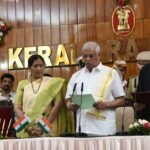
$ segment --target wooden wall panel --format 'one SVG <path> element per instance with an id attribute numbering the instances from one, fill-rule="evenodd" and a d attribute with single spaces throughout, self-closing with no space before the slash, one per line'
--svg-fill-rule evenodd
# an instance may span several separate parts
<path id="1" fill-rule="evenodd" d="M 1 18 L 6 21 L 7 19 L 7 5 L 6 1 L 2 0 L 0 0 L 0 18 Z"/>
<path id="2" fill-rule="evenodd" d="M 149 7 L 150 3 L 149 5 L 149 0 L 144 0 L 144 18 L 149 19 L 150 19 L 150 11 Z"/>
<path id="3" fill-rule="evenodd" d="M 17 37 L 16 42 L 16 46 L 19 47 L 24 47 L 25 46 L 24 41 L 25 43 L 24 36 L 24 29 L 23 28 L 21 29 L 17 29 L 16 35 Z"/>
<path id="4" fill-rule="evenodd" d="M 11 29 L 11 32 L 9 32 L 9 37 L 8 35 L 7 40 L 8 48 L 15 48 L 16 47 L 17 35 L 16 37 L 17 33 L 17 29 L 13 28 L 15 29 Z"/>
<path id="5" fill-rule="evenodd" d="M 7 7 L 8 11 L 7 10 L 8 15 L 7 16 L 9 24 L 11 27 L 15 28 L 17 24 L 16 19 L 16 5 L 15 1 L 8 1 Z M 0 12 L 0 14 L 1 14 L 1 13 Z"/>
<path id="6" fill-rule="evenodd" d="M 105 10 L 105 7 L 104 9 L 105 4 L 105 0 L 95 0 L 95 3 L 96 7 L 95 5 L 96 11 L 95 9 L 96 13 L 96 22 L 104 22 L 105 16 L 105 12 L 104 14 Z"/>
<path id="7" fill-rule="evenodd" d="M 112 25 L 111 22 L 107 22 L 105 23 L 106 29 L 106 34 L 105 32 L 106 36 L 106 40 L 105 38 L 106 42 L 108 38 L 109 39 L 111 40 L 115 38 L 114 33 L 112 29 Z M 103 31 L 104 30 L 100 31 L 103 32 Z"/>
<path id="8" fill-rule="evenodd" d="M 78 11 L 77 5 L 77 3 L 78 5 L 77 0 L 70 0 L 72 1 L 69 0 L 68 3 L 68 18 L 69 24 L 76 24 L 77 22 L 77 20 L 78 16 L 77 18 L 78 13 L 77 9 Z"/>
<path id="9" fill-rule="evenodd" d="M 68 39 L 68 25 L 61 25 L 60 30 L 60 43 L 65 44 L 67 44 L 69 40 Z"/>
<path id="10" fill-rule="evenodd" d="M 78 0 L 78 24 L 81 24 L 86 23 L 86 12 L 87 14 L 86 9 L 86 0 Z"/>
<path id="11" fill-rule="evenodd" d="M 34 45 L 33 42 L 33 28 L 25 28 L 25 45 L 26 47 L 30 47 Z"/>
<path id="12" fill-rule="evenodd" d="M 41 27 L 36 27 L 38 28 L 34 28 L 33 31 L 33 42 L 34 46 L 41 46 L 42 42 L 42 31 Z"/>
<path id="13" fill-rule="evenodd" d="M 51 44 L 51 36 L 50 35 L 51 31 L 50 27 L 43 27 L 42 30 L 42 44 L 45 45 L 46 45 L 50 46 Z"/>
<path id="14" fill-rule="evenodd" d="M 81 48 L 83 43 L 90 40 L 99 41 L 101 48 L 102 61 L 106 63 L 110 60 L 111 55 L 110 50 L 111 50 L 108 44 L 111 40 L 119 40 L 121 44 L 121 53 L 125 54 L 127 46 L 128 39 L 135 39 L 137 46 L 139 51 L 150 50 L 150 17 L 149 0 L 131 0 L 129 5 L 133 8 L 136 18 L 136 24 L 134 32 L 130 36 L 122 38 L 118 36 L 114 33 L 112 29 L 111 22 L 112 13 L 115 7 L 114 0 L 49 0 L 30 0 L 8 1 L 0 0 L 0 18 L 4 19 L 12 28 L 12 29 L 9 33 L 5 38 L 5 45 L 0 45 L 0 64 L 4 63 L 8 64 L 8 48 L 26 47 L 41 46 L 50 46 L 52 50 L 52 55 L 50 59 L 54 62 L 58 44 L 64 44 L 66 48 L 69 59 L 70 61 L 70 50 L 72 46 L 75 51 L 77 58 L 81 53 Z M 69 66 L 65 67 L 47 68 L 47 71 L 54 76 L 59 76 L 64 78 L 69 79 L 73 72 L 77 70 L 76 66 Z M 15 89 L 16 89 L 18 81 L 27 77 L 28 71 L 27 69 L 10 71 L 7 67 L 3 69 L 0 65 L 0 75 L 3 73 L 8 71 L 13 73 L 16 79 L 15 85 Z M 136 68 L 136 63 L 129 62 L 128 65 L 129 69 L 127 75 L 128 77 L 138 72 Z M 106 64 L 111 66 L 112 63 Z"/>
<path id="15" fill-rule="evenodd" d="M 81 43 L 85 42 L 87 39 L 86 40 L 87 35 L 87 31 L 86 24 L 79 24 L 78 27 L 78 42 Z"/>
<path id="16" fill-rule="evenodd" d="M 51 0 L 51 24 L 52 26 L 57 25 L 59 25 L 59 20 L 60 22 L 59 17 L 60 19 L 59 8 L 59 0 Z"/>
<path id="17" fill-rule="evenodd" d="M 96 26 L 97 40 L 100 41 L 105 41 L 106 39 L 106 35 L 105 31 L 106 33 L 106 28 L 105 23 L 97 23 Z"/>
<path id="18" fill-rule="evenodd" d="M 42 16 L 41 13 L 42 15 L 41 5 L 42 7 L 41 2 L 41 0 L 33 0 L 33 23 L 34 27 L 40 27 L 42 24 Z"/>
<path id="19" fill-rule="evenodd" d="M 87 41 L 93 41 L 91 40 L 97 41 L 96 31 L 96 27 L 95 23 L 90 23 L 88 24 L 87 25 Z"/>
<path id="20" fill-rule="evenodd" d="M 24 26 L 24 0 L 20 0 L 16 2 L 16 13 L 17 27 L 19 28 L 23 28 Z"/>
<path id="21" fill-rule="evenodd" d="M 73 34 L 75 34 L 74 31 L 74 26 L 72 25 L 68 25 L 68 43 L 75 43 L 75 37 L 78 37 Z"/>
<path id="22" fill-rule="evenodd" d="M 146 38 L 142 38 L 144 39 L 136 39 L 136 41 L 138 49 L 139 52 L 145 50 L 143 51 L 148 50 L 148 39 Z M 150 50 L 150 49 L 149 48 L 149 50 Z"/>
<path id="23" fill-rule="evenodd" d="M 25 10 L 24 8 L 25 12 L 25 27 L 29 27 L 28 28 L 33 26 L 33 5 L 31 4 L 33 4 L 31 0 L 24 0 L 24 4 Z"/>
<path id="24" fill-rule="evenodd" d="M 95 11 L 95 0 L 90 1 L 92 0 L 87 0 L 87 8 L 86 6 L 87 14 L 87 23 L 95 23 L 95 19 L 96 21 L 95 16 L 96 12 Z"/>
<path id="25" fill-rule="evenodd" d="M 144 33 L 144 37 L 150 37 L 150 19 L 144 19 L 144 28 L 143 26 Z"/>
<path id="26" fill-rule="evenodd" d="M 59 26 L 52 26 L 51 29 L 51 33 L 52 45 L 59 44 L 60 42 L 60 30 Z"/>
<path id="27" fill-rule="evenodd" d="M 143 29 L 144 24 L 143 20 L 136 20 L 136 25 L 135 23 L 136 28 L 134 30 L 132 35 L 134 36 L 132 37 L 139 38 L 144 38 L 144 27 Z"/>
<path id="28" fill-rule="evenodd" d="M 110 22 L 112 18 L 112 14 L 114 9 L 114 1 L 113 0 L 109 1 L 111 0 L 107 1 L 105 0 L 105 6 L 104 4 L 105 11 L 104 12 L 105 16 L 105 20 L 103 21 L 108 22 Z"/>
<path id="29" fill-rule="evenodd" d="M 42 13 L 41 16 L 42 14 L 42 25 L 45 26 L 50 26 L 50 22 L 51 18 L 50 13 L 50 0 L 42 0 L 41 4 L 42 2 L 42 7 L 41 5 L 42 9 L 41 7 L 42 11 L 41 9 Z"/>
<path id="30" fill-rule="evenodd" d="M 60 0 L 60 6 L 59 4 L 60 8 L 59 6 L 60 10 L 60 24 L 64 25 L 68 24 L 68 0 Z"/>
<path id="31" fill-rule="evenodd" d="M 133 9 L 135 13 L 135 15 L 137 19 L 144 18 L 144 0 L 134 0 L 134 4 Z M 140 11 L 139 12 L 139 10 L 140 10 Z"/>

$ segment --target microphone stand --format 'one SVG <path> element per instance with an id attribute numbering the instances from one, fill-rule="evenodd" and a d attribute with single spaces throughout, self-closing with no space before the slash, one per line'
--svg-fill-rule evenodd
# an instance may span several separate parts
<path id="1" fill-rule="evenodd" d="M 85 137 L 89 136 L 85 133 L 82 133 L 81 130 L 81 124 L 80 126 L 81 118 L 81 109 L 82 103 L 83 89 L 83 83 L 82 81 L 81 88 L 81 96 L 80 105 L 79 114 L 80 112 L 79 120 L 79 124 L 78 128 L 79 132 L 73 133 L 68 133 L 62 134 L 59 136 L 64 137 Z M 75 83 L 71 97 L 72 98 L 74 94 L 77 84 L 78 83 Z"/>
<path id="2" fill-rule="evenodd" d="M 77 136 L 81 137 L 85 137 L 89 136 L 85 133 L 81 132 L 81 113 L 82 101 L 83 93 L 83 89 L 84 85 L 82 81 L 81 86 L 81 96 L 80 103 L 79 116 L 79 122 L 78 131 L 80 132 L 76 133 L 77 135 Z"/>
<path id="3" fill-rule="evenodd" d="M 67 113 L 66 122 L 65 133 L 64 133 L 59 136 L 64 137 L 74 137 L 76 135 L 73 133 L 68 133 L 67 130 L 68 120 L 67 120 L 69 117 L 70 110 L 69 109 Z M 77 83 L 75 83 L 73 87 L 72 93 L 70 98 L 71 100 L 74 95 L 76 89 Z"/>
<path id="4" fill-rule="evenodd" d="M 77 83 L 75 83 L 73 87 L 72 93 L 70 98 L 72 101 L 72 98 L 74 95 L 76 89 Z M 66 129 L 65 130 L 67 134 L 67 128 L 68 122 L 67 118 L 69 118 L 70 111 L 69 109 L 67 113 L 66 124 Z M 74 115 L 75 117 L 75 114 Z"/>

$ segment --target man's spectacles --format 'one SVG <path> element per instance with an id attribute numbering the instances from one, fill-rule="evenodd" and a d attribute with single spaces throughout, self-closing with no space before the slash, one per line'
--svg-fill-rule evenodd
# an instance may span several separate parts
<path id="1" fill-rule="evenodd" d="M 121 71 L 126 71 L 126 67 L 119 67 L 117 68 Z"/>
<path id="2" fill-rule="evenodd" d="M 96 57 L 96 54 L 92 54 L 86 55 L 88 54 L 84 54 L 82 55 L 83 59 L 90 58 L 91 59 Z"/>

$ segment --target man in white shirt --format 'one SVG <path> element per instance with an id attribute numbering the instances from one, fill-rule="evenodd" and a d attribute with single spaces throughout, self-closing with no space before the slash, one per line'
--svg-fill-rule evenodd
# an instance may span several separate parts
<path id="1" fill-rule="evenodd" d="M 102 65 L 101 61 L 100 60 L 100 46 L 95 42 L 88 42 L 83 45 L 82 50 L 82 57 L 85 64 L 85 67 L 73 74 L 68 84 L 66 96 L 68 109 L 73 111 L 77 111 L 76 126 L 76 132 L 80 132 L 85 133 L 101 135 L 111 135 L 116 133 L 116 123 L 115 108 L 119 107 L 124 105 L 124 95 L 125 95 L 120 78 L 116 70 L 113 69 L 109 67 Z M 86 94 L 90 94 L 94 97 L 95 101 L 92 108 L 88 109 L 82 109 L 81 112 L 81 116 L 80 113 L 79 105 L 75 104 L 71 101 L 71 96 L 73 92 L 72 92 L 76 84 L 76 88 L 74 94 L 78 94 L 77 95 L 81 94 L 81 86 L 83 89 L 83 95 Z M 79 131 L 79 126 L 81 127 L 81 131 Z"/>
<path id="2" fill-rule="evenodd" d="M 13 75 L 9 73 L 6 73 L 2 75 L 0 80 L 1 82 L 0 97 L 0 101 L 1 101 L 5 100 L 14 102 L 15 98 L 15 94 L 16 96 L 15 92 L 12 91 L 14 80 L 14 76 Z"/>

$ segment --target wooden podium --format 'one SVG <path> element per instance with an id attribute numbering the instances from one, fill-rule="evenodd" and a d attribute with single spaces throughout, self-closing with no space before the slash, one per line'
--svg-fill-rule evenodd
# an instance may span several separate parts
<path id="1" fill-rule="evenodd" d="M 10 137 L 15 136 L 11 134 L 15 134 L 11 131 L 13 130 L 12 126 L 14 121 L 14 107 L 11 101 L 1 100 L 0 103 L 0 135 L 3 139 L 4 136 L 4 138 L 6 137 Z"/>

